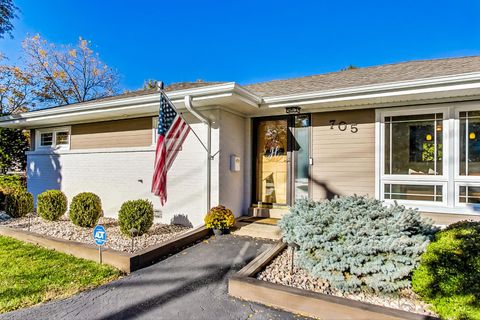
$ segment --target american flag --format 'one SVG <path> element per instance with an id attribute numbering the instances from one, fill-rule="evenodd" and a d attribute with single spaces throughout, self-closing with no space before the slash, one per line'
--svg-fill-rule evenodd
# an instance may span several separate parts
<path id="1" fill-rule="evenodd" d="M 152 182 L 152 193 L 159 196 L 162 206 L 164 205 L 167 200 L 167 173 L 179 151 L 190 130 L 189 126 L 182 117 L 178 114 L 173 106 L 163 92 L 161 91 L 158 126 L 158 135 L 156 145 L 156 152 L 153 179 Z"/>

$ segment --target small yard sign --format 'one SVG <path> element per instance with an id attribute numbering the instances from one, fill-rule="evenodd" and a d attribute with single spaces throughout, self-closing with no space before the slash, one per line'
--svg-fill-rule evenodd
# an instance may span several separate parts
<path id="1" fill-rule="evenodd" d="M 102 264 L 102 247 L 106 242 L 107 238 L 107 234 L 105 229 L 102 225 L 98 225 L 94 228 L 93 233 L 93 237 L 95 242 L 98 246 L 99 250 L 99 263 Z"/>
<path id="2" fill-rule="evenodd" d="M 101 246 L 105 244 L 107 239 L 107 235 L 106 231 L 104 227 L 100 225 L 98 225 L 94 228 L 93 233 L 93 235 L 95 243 L 99 246 Z"/>

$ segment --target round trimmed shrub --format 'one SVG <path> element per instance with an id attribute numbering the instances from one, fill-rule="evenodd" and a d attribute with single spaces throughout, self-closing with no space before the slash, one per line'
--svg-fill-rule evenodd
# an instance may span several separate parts
<path id="1" fill-rule="evenodd" d="M 95 194 L 90 192 L 84 192 L 74 196 L 70 205 L 69 217 L 72 222 L 76 225 L 83 227 L 92 227 L 96 225 L 99 219 L 103 214 L 102 210 L 101 201 L 99 197 Z"/>
<path id="2" fill-rule="evenodd" d="M 67 209 L 67 198 L 64 193 L 59 190 L 48 190 L 38 195 L 37 200 L 37 212 L 39 216 L 46 220 L 52 221 L 56 221 L 63 215 L 64 215 Z"/>
<path id="3" fill-rule="evenodd" d="M 413 272 L 412 279 L 413 290 L 425 300 L 433 305 L 434 309 L 444 319 L 480 319 L 480 222 L 463 221 L 451 225 L 445 229 L 437 233 L 434 240 L 428 246 L 425 253 L 421 257 L 421 261 L 417 269 Z"/>
<path id="4" fill-rule="evenodd" d="M 16 192 L 8 193 L 5 197 L 5 211 L 10 217 L 15 218 L 23 217 L 30 213 L 34 211 L 34 205 L 33 196 L 31 193 L 24 191 L 18 191 Z"/>
<path id="5" fill-rule="evenodd" d="M 223 230 L 228 229 L 235 224 L 235 218 L 233 212 L 229 209 L 222 205 L 218 205 L 220 206 L 212 207 L 205 217 L 204 220 L 206 228 Z"/>
<path id="6" fill-rule="evenodd" d="M 333 287 L 346 292 L 364 290 L 382 292 L 393 292 L 411 285 L 410 277 L 435 230 L 430 223 L 424 221 L 416 210 L 406 208 L 398 205 L 386 206 L 379 200 L 356 196 L 346 196 L 318 202 L 307 199 L 298 200 L 295 204 L 279 223 L 285 242 L 299 246 L 295 263 L 313 276 L 328 281 Z"/>
<path id="7" fill-rule="evenodd" d="M 130 236 L 130 231 L 133 227 L 138 231 L 138 235 L 141 235 L 148 231 L 149 228 L 153 225 L 154 217 L 154 213 L 153 206 L 151 202 L 147 200 L 139 199 L 141 200 L 132 200 L 124 202 L 121 207 L 119 213 L 118 219 L 121 232 L 125 235 Z"/>

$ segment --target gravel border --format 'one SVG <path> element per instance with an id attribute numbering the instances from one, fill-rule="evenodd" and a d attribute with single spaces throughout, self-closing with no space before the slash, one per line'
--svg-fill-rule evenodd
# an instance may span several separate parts
<path id="1" fill-rule="evenodd" d="M 296 266 L 294 266 L 292 275 L 291 272 L 291 264 L 292 250 L 288 248 L 284 250 L 267 265 L 263 271 L 259 272 L 256 276 L 257 279 L 269 282 L 293 287 L 301 289 L 350 299 L 382 306 L 425 315 L 436 316 L 436 314 L 429 309 L 429 305 L 420 300 L 416 294 L 410 289 L 405 289 L 398 293 L 386 294 L 380 295 L 366 292 L 354 293 L 343 293 L 335 288 L 330 287 L 329 283 L 321 279 L 317 279 L 311 276 L 304 270 Z"/>
<path id="2" fill-rule="evenodd" d="M 135 246 L 133 252 L 132 249 L 132 239 L 121 234 L 117 219 L 106 217 L 101 217 L 99 223 L 104 226 L 107 232 L 107 240 L 105 247 L 115 250 L 132 253 L 146 248 L 150 246 L 164 242 L 173 238 L 184 232 L 192 228 L 179 225 L 171 225 L 156 223 L 143 235 L 135 238 Z M 46 221 L 37 216 L 31 217 L 30 231 L 39 234 L 67 240 L 75 241 L 88 244 L 94 244 L 92 233 L 94 228 L 83 228 L 75 225 L 65 216 L 61 217 L 58 221 Z M 4 226 L 29 231 L 29 217 L 17 218 L 11 218 L 4 213 L 0 213 L 0 226 Z"/>

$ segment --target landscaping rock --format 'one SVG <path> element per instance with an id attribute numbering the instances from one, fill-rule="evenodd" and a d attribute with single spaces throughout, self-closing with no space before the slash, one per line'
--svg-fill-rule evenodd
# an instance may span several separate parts
<path id="1" fill-rule="evenodd" d="M 304 270 L 295 266 L 291 274 L 291 249 L 285 249 L 282 253 L 275 258 L 264 270 L 257 274 L 257 278 L 261 280 L 293 287 L 297 288 L 336 296 L 387 307 L 427 315 L 436 316 L 433 312 L 429 310 L 429 305 L 421 301 L 412 290 L 406 289 L 394 294 L 377 294 L 370 292 L 348 293 L 344 293 L 331 287 L 326 281 L 312 277 Z"/>
<path id="2" fill-rule="evenodd" d="M 12 218 L 4 212 L 2 211 L 0 211 L 0 222 L 3 222 L 8 220 Z"/>
<path id="3" fill-rule="evenodd" d="M 94 228 L 83 228 L 75 225 L 65 216 L 61 217 L 58 221 L 46 221 L 37 216 L 31 217 L 30 231 L 39 234 L 46 235 L 57 238 L 89 244 L 94 244 L 92 233 Z M 178 225 L 154 224 L 146 233 L 141 236 L 135 238 L 135 244 L 134 251 L 138 251 L 153 245 L 164 242 L 173 238 L 189 229 L 188 227 Z M 114 250 L 128 252 L 132 252 L 131 247 L 132 242 L 131 239 L 121 234 L 117 219 L 104 217 L 98 222 L 105 227 L 107 234 L 107 242 L 105 246 Z M 21 218 L 9 218 L 7 215 L 0 213 L 0 225 L 25 230 L 29 230 L 29 218 L 25 217 Z M 4 215 L 9 219 L 2 219 Z"/>

